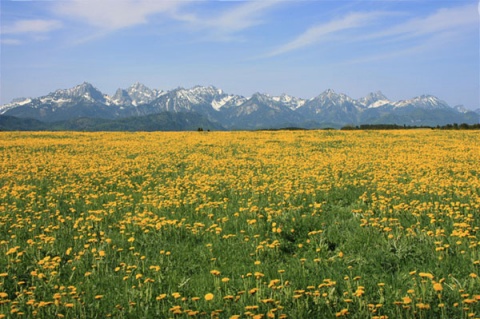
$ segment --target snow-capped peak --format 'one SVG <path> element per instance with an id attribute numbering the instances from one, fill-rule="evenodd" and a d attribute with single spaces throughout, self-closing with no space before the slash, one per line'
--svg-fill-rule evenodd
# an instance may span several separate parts
<path id="1" fill-rule="evenodd" d="M 111 100 L 115 105 L 132 106 L 130 105 L 137 106 L 141 104 L 146 104 L 151 102 L 165 93 L 165 92 L 149 88 L 140 82 L 136 82 L 126 89 L 118 89 L 115 94 L 111 98 Z"/>
<path id="2" fill-rule="evenodd" d="M 266 100 L 270 100 L 271 98 L 268 94 L 264 93 L 256 92 L 251 96 L 251 99 Z"/>
<path id="3" fill-rule="evenodd" d="M 382 106 L 390 103 L 390 100 L 380 91 L 378 91 L 374 93 L 372 92 L 370 93 L 366 96 L 357 100 L 363 107 L 371 108 L 374 108 Z"/>
<path id="4" fill-rule="evenodd" d="M 359 99 L 358 101 L 364 105 L 367 106 L 375 102 L 383 100 L 388 100 L 388 98 L 380 91 L 376 91 L 378 92 L 372 92 L 368 94 L 368 95 L 364 97 Z"/>
<path id="5" fill-rule="evenodd" d="M 294 110 L 300 107 L 305 104 L 306 101 L 303 99 L 294 97 L 284 93 L 282 94 L 283 95 L 271 97 L 274 101 L 279 102 L 285 105 L 291 109 Z"/>
<path id="6" fill-rule="evenodd" d="M 209 86 L 201 86 L 197 85 L 199 86 L 195 86 L 190 89 L 188 89 L 189 93 L 203 95 L 203 96 L 210 95 L 220 95 L 224 94 L 222 90 L 217 88 L 216 87 L 211 85 Z"/>
<path id="7" fill-rule="evenodd" d="M 152 101 L 156 98 L 158 97 L 158 92 L 149 88 L 143 84 L 138 82 L 136 82 L 128 88 L 127 87 L 126 91 L 132 102 L 131 103 L 136 106 L 136 105 L 148 103 Z"/>
<path id="8" fill-rule="evenodd" d="M 318 96 L 315 99 L 319 100 L 324 103 L 328 103 L 336 105 L 338 105 L 342 104 L 346 102 L 353 103 L 357 102 L 345 94 L 341 93 L 337 94 L 334 90 L 330 89 L 327 89 L 322 93 Z"/>
<path id="9" fill-rule="evenodd" d="M 447 103 L 441 100 L 434 96 L 430 95 L 423 95 L 407 100 L 402 100 L 394 103 L 395 108 L 410 106 L 412 106 L 427 109 L 429 109 L 450 108 Z"/>
<path id="10" fill-rule="evenodd" d="M 87 82 L 81 84 L 69 89 L 61 89 L 54 92 L 48 95 L 48 96 L 53 98 L 54 100 L 61 99 L 65 99 L 63 100 L 74 98 L 84 98 L 90 101 L 104 101 L 105 99 L 104 95 L 97 89 L 91 84 Z"/>
<path id="11" fill-rule="evenodd" d="M 139 82 L 136 82 L 130 86 L 130 89 L 140 91 L 151 90 L 143 84 Z"/>

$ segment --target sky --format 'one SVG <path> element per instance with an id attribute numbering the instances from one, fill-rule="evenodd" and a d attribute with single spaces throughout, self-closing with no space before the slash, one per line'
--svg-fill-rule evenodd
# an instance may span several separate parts
<path id="1" fill-rule="evenodd" d="M 152 88 L 164 90 L 199 85 L 212 85 L 228 93 L 249 96 L 256 92 L 279 95 L 284 93 L 302 98 L 313 98 L 329 88 L 357 99 L 371 92 L 381 91 L 391 100 L 409 99 L 424 94 L 434 95 L 453 106 L 461 104 L 470 109 L 480 108 L 480 59 L 479 2 L 470 0 L 375 0 L 294 0 L 219 1 L 105 0 L 18 1 L 0 0 L 0 105 L 20 97 L 37 97 L 86 82 L 91 83 L 104 93 L 111 95 L 119 88 L 126 88 L 138 81 Z"/>

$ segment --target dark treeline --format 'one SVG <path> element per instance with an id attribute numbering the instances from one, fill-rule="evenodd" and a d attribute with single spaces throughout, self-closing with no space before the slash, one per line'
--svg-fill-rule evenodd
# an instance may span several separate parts
<path id="1" fill-rule="evenodd" d="M 341 130 L 388 130 L 411 129 L 429 129 L 452 130 L 476 130 L 480 129 L 480 123 L 476 124 L 469 124 L 465 123 L 459 124 L 456 123 L 452 124 L 448 124 L 442 126 L 438 125 L 434 127 L 432 126 L 417 126 L 390 124 L 364 124 L 357 126 L 348 125 L 341 128 Z"/>
<path id="2" fill-rule="evenodd" d="M 471 130 L 475 129 L 476 130 L 480 129 L 480 123 L 474 124 L 468 124 L 464 123 L 460 124 L 455 123 L 453 124 L 448 124 L 443 126 L 439 126 L 435 127 L 438 129 L 453 130 Z"/>

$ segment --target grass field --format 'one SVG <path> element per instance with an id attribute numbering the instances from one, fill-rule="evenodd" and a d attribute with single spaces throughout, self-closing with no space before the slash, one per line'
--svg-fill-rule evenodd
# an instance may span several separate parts
<path id="1" fill-rule="evenodd" d="M 403 131 L 356 131 L 129 133 L 0 133 L 0 318 L 356 318 L 480 318 L 480 132 L 419 130 Z"/>

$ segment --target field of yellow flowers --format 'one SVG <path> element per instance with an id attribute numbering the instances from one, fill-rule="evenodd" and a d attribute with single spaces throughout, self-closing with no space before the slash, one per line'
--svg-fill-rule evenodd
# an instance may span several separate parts
<path id="1" fill-rule="evenodd" d="M 0 135 L 0 318 L 373 318 L 480 318 L 480 132 L 420 130 L 403 131 L 353 131 L 120 133 L 34 133 L 4 132 Z"/>

